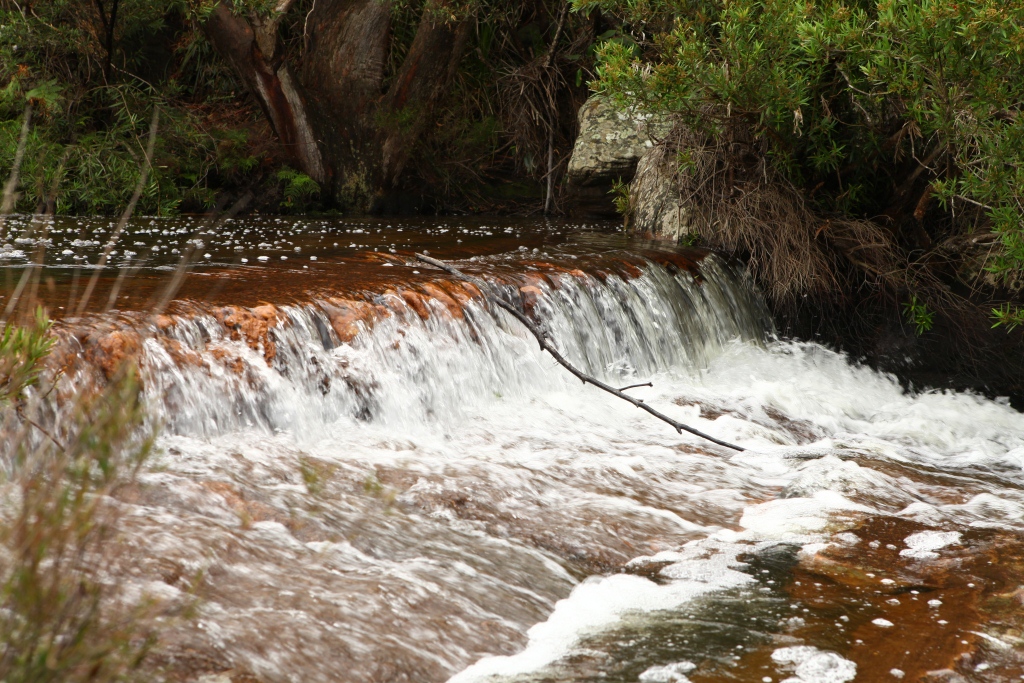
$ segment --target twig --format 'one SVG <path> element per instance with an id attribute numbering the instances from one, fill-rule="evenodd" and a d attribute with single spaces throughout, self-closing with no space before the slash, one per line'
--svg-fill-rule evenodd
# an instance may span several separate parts
<path id="1" fill-rule="evenodd" d="M 566 19 L 570 8 L 570 3 L 566 2 L 562 8 L 551 44 L 545 56 L 544 63 L 544 68 L 550 68 L 553 62 L 557 49 L 557 45 L 565 24 Z"/>
<path id="2" fill-rule="evenodd" d="M 544 211 L 545 215 L 550 214 L 553 192 L 553 157 L 554 135 L 554 128 L 552 124 L 549 128 L 547 159 L 546 192 Z"/>
<path id="3" fill-rule="evenodd" d="M 65 446 L 59 441 L 48 431 L 33 420 L 24 414 L 21 406 L 17 406 L 15 410 L 18 417 L 30 425 L 34 427 L 53 442 L 61 451 L 66 451 Z"/>
<path id="4" fill-rule="evenodd" d="M 629 389 L 641 387 L 653 387 L 653 382 L 647 382 L 643 383 L 634 384 L 619 388 L 618 391 L 625 391 Z"/>
<path id="5" fill-rule="evenodd" d="M 994 207 L 974 200 L 962 195 L 957 194 L 953 197 L 985 209 L 988 210 L 994 210 Z"/>
<path id="6" fill-rule="evenodd" d="M 61 368 L 54 376 L 51 383 L 51 387 L 43 394 L 41 395 L 40 400 L 44 402 L 55 389 L 59 381 L 66 373 L 65 368 Z"/>
<path id="7" fill-rule="evenodd" d="M 552 344 L 548 342 L 547 336 L 527 317 L 502 297 L 493 293 L 493 288 L 481 279 L 464 273 L 447 263 L 419 253 L 414 253 L 418 259 L 477 285 L 489 300 L 510 314 L 526 327 L 537 340 L 542 350 L 547 352 L 561 365 L 585 384 L 590 384 L 634 405 L 673 427 L 679 433 L 685 431 L 724 447 L 743 452 L 744 448 L 718 439 L 673 419 L 651 407 L 645 403 L 581 371 L 568 362 Z"/>
<path id="8" fill-rule="evenodd" d="M 310 10 L 307 13 L 303 25 L 303 49 L 305 53 L 308 53 L 309 46 L 308 33 L 308 24 L 311 14 L 316 10 L 316 0 L 313 0 Z"/>

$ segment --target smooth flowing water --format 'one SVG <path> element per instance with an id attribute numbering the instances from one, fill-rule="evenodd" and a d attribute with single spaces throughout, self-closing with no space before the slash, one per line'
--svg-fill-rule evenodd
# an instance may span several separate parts
<path id="1" fill-rule="evenodd" d="M 904 391 L 897 382 L 816 344 L 777 340 L 762 303 L 739 267 L 715 257 L 636 242 L 594 227 L 493 222 L 490 228 L 471 221 L 385 223 L 236 221 L 218 238 L 233 255 L 192 273 L 170 315 L 148 319 L 142 309 L 170 261 L 143 264 L 114 298 L 120 311 L 61 324 L 66 346 L 85 359 L 72 382 L 101 376 L 110 356 L 135 356 L 142 368 L 148 406 L 162 433 L 138 491 L 123 501 L 128 552 L 110 571 L 131 593 L 182 606 L 198 597 L 195 619 L 171 628 L 156 656 L 180 681 L 336 681 L 743 681 L 1020 680 L 1024 545 L 1024 419 L 1006 403 L 967 394 Z M 737 453 L 676 432 L 631 405 L 582 384 L 554 363 L 519 323 L 449 275 L 413 260 L 409 251 L 423 248 L 495 283 L 544 329 L 573 363 L 618 386 L 651 381 L 629 392 L 679 420 L 748 449 Z M 65 300 L 73 286 L 71 269 L 49 260 L 51 301 Z M 135 227 L 168 238 L 178 223 L 153 221 Z M 239 237 L 278 229 L 278 244 Z M 333 236 L 368 235 L 335 248 Z"/>

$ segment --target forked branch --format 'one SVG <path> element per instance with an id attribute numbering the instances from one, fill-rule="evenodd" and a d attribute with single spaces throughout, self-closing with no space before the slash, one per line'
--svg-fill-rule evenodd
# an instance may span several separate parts
<path id="1" fill-rule="evenodd" d="M 679 433 L 685 431 L 724 447 L 738 451 L 746 449 L 716 438 L 687 425 L 677 421 L 646 404 L 643 400 L 635 398 L 583 372 L 568 362 L 548 340 L 547 335 L 505 298 L 496 293 L 489 283 L 477 277 L 467 274 L 444 262 L 417 252 L 415 256 L 420 260 L 476 285 L 490 302 L 506 311 L 526 327 L 537 340 L 542 350 L 547 352 L 562 366 L 585 384 L 590 384 L 636 406 L 673 427 Z"/>

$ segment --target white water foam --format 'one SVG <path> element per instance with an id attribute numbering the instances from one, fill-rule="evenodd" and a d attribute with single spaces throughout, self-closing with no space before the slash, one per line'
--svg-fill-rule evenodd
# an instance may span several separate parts
<path id="1" fill-rule="evenodd" d="M 899 555 L 921 559 L 934 559 L 939 557 L 937 550 L 959 543 L 963 534 L 959 532 L 923 531 L 908 536 L 904 541 L 908 548 L 901 551 Z"/>
<path id="2" fill-rule="evenodd" d="M 831 651 L 823 651 L 811 646 L 793 646 L 774 650 L 771 659 L 785 669 L 792 669 L 796 675 L 784 680 L 783 683 L 846 683 L 855 679 L 857 669 L 856 664 Z"/>
<path id="3" fill-rule="evenodd" d="M 260 350 L 230 339 L 213 318 L 184 321 L 173 330 L 177 341 L 211 362 L 183 367 L 156 341 L 146 345 L 146 391 L 166 427 L 153 469 L 144 476 L 150 497 L 135 507 L 138 542 L 155 564 L 206 575 L 210 593 L 199 610 L 206 635 L 229 662 L 272 680 L 332 681 L 341 667 L 355 680 L 391 680 L 414 670 L 422 680 L 472 681 L 533 671 L 565 657 L 582 638 L 612 627 L 631 614 L 678 608 L 702 596 L 751 584 L 737 557 L 782 542 L 819 549 L 853 519 L 879 514 L 1024 529 L 1024 420 L 1007 405 L 964 393 L 905 394 L 897 382 L 814 344 L 763 342 L 762 314 L 745 299 L 742 281 L 711 260 L 704 285 L 652 265 L 641 278 L 568 278 L 542 295 L 536 314 L 571 360 L 622 384 L 651 379 L 655 387 L 633 389 L 637 396 L 683 422 L 748 448 L 736 454 L 675 433 L 643 412 L 572 379 L 543 354 L 516 321 L 471 302 L 462 321 L 444 316 L 439 303 L 426 321 L 385 298 L 396 313 L 342 345 L 315 306 L 284 308 L 290 324 L 273 331 L 278 355 L 269 366 Z M 800 680 L 845 681 L 846 664 L 818 652 L 793 671 Z M 639 556 L 663 564 L 660 583 L 615 571 Z M 948 475 L 955 484 L 892 473 L 895 466 Z M 243 361 L 243 373 L 211 360 L 214 350 Z"/>
<path id="4" fill-rule="evenodd" d="M 735 570 L 738 546 L 710 539 L 688 543 L 679 552 L 663 553 L 650 558 L 654 561 L 671 561 L 672 565 L 663 571 L 672 581 L 662 586 L 643 578 L 626 574 L 590 578 L 575 587 L 571 595 L 558 603 L 548 620 L 528 630 L 529 643 L 523 651 L 513 656 L 489 658 L 482 660 L 451 679 L 449 683 L 465 683 L 495 677 L 508 677 L 538 669 L 565 654 L 583 634 L 590 633 L 617 622 L 624 613 L 671 609 L 711 592 L 744 585 L 754 581 L 750 576 Z"/>
<path id="5" fill-rule="evenodd" d="M 696 665 L 688 661 L 682 661 L 659 666 L 654 666 L 649 668 L 640 674 L 639 679 L 640 683 L 689 683 L 689 679 L 684 675 L 696 669 Z"/>

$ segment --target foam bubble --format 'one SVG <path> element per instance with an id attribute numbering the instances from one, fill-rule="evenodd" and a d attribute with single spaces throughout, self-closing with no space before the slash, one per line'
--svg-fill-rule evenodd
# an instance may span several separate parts
<path id="1" fill-rule="evenodd" d="M 695 669 L 696 665 L 688 661 L 683 661 L 659 666 L 652 666 L 640 674 L 639 679 L 640 683 L 689 683 L 690 679 L 685 675 Z"/>
<path id="2" fill-rule="evenodd" d="M 794 669 L 795 676 L 787 679 L 782 683 L 846 683 L 856 678 L 857 665 L 834 652 L 821 650 L 812 646 L 793 646 L 775 650 L 770 657 L 784 669 Z"/>
<path id="3" fill-rule="evenodd" d="M 961 532 L 943 532 L 930 530 L 916 533 L 905 538 L 904 542 L 908 547 L 900 552 L 901 556 L 910 557 L 918 559 L 936 559 L 939 555 L 935 551 L 955 544 L 959 544 L 961 540 Z"/>

